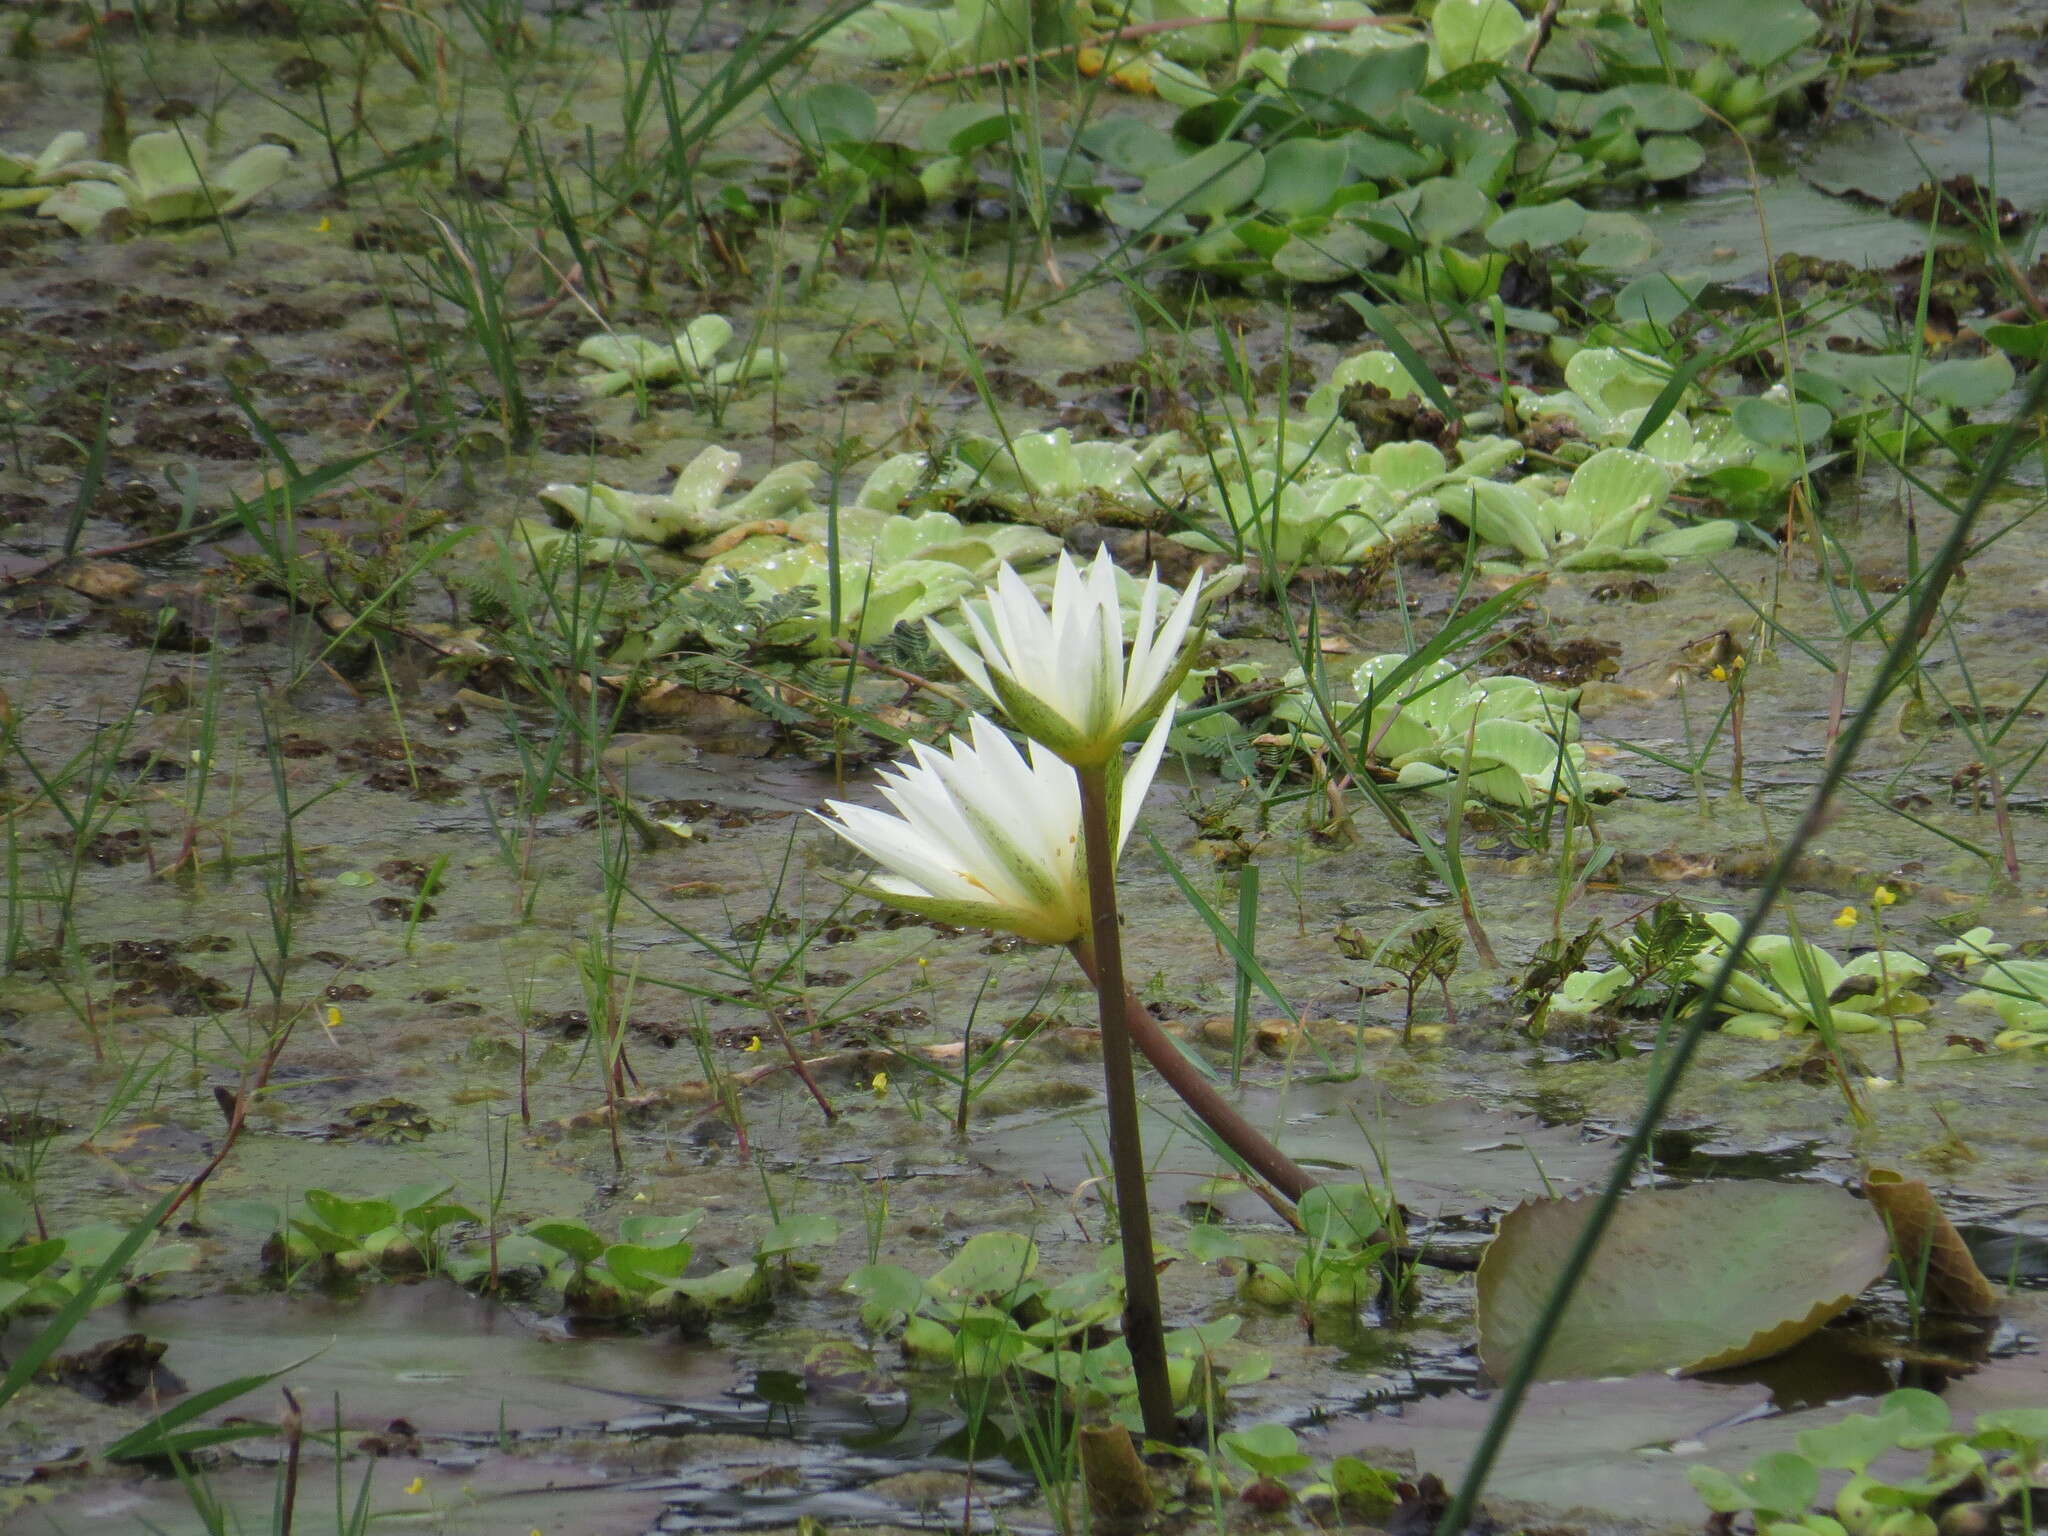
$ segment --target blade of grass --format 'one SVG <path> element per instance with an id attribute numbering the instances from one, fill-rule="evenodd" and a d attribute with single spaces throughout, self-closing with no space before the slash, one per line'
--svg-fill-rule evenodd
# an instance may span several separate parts
<path id="1" fill-rule="evenodd" d="M 19 1354 L 4 1379 L 0 1379 L 0 1405 L 12 1400 L 37 1374 L 47 1360 L 59 1349 L 75 1328 L 96 1305 L 102 1292 L 114 1282 L 156 1230 L 159 1222 L 184 1192 L 182 1187 L 165 1196 L 135 1224 L 65 1306 L 53 1316 Z"/>
<path id="2" fill-rule="evenodd" d="M 185 1453 L 234 1440 L 275 1433 L 275 1425 L 259 1423 L 217 1426 L 177 1433 L 181 1427 L 209 1411 L 261 1387 L 325 1353 L 324 1347 L 275 1370 L 236 1378 L 191 1394 L 110 1446 L 102 1453 L 107 1460 L 120 1461 Z"/>
<path id="3" fill-rule="evenodd" d="M 1235 928 L 1224 920 L 1187 877 L 1170 853 L 1148 828 L 1145 834 L 1155 854 L 1184 898 L 1203 920 L 1240 972 L 1278 1005 L 1292 1023 L 1299 1024 L 1299 1017 L 1293 1005 L 1259 963 L 1256 957 L 1240 940 Z"/>
<path id="4" fill-rule="evenodd" d="M 1696 377 L 1715 355 L 1704 349 L 1695 353 L 1678 368 L 1652 402 L 1626 445 L 1631 449 L 1637 449 L 1664 424 Z"/>
<path id="5" fill-rule="evenodd" d="M 1459 414 L 1442 384 L 1416 351 L 1381 308 L 1360 294 L 1346 293 L 1339 296 L 1355 310 L 1408 372 L 1436 409 L 1449 421 L 1459 420 Z"/>

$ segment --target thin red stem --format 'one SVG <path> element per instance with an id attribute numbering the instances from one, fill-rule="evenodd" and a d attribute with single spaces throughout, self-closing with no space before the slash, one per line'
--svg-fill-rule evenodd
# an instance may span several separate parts
<path id="1" fill-rule="evenodd" d="M 1183 1053 L 1136 996 L 1125 987 L 1120 1021 L 1130 1042 L 1195 1114 L 1253 1171 L 1287 1199 L 1296 1203 L 1319 1181 L 1288 1156 L 1231 1105 Z M 1075 957 L 1101 993 L 1102 982 L 1093 955 L 1077 945 Z"/>
<path id="2" fill-rule="evenodd" d="M 1107 769 L 1077 767 L 1090 898 L 1091 940 L 1102 1043 L 1112 1166 L 1122 1244 L 1125 1283 L 1124 1336 L 1131 1356 L 1145 1432 L 1152 1439 L 1170 1442 L 1177 1437 L 1152 1242 L 1150 1216 L 1123 971 L 1115 890 L 1115 844 L 1111 834 Z"/>

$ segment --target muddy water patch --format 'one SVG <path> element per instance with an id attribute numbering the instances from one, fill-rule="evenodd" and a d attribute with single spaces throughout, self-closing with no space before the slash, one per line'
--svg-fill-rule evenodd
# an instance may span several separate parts
<path id="1" fill-rule="evenodd" d="M 433 1515 L 453 1531 L 538 1527 L 549 1532 L 766 1528 L 810 1517 L 846 1524 L 922 1523 L 944 1505 L 957 1521 L 967 1500 L 980 1519 L 1026 1495 L 1030 1480 L 999 1462 L 967 1480 L 961 1417 L 939 1377 L 907 1389 L 888 1379 L 741 1367 L 729 1347 L 659 1335 L 591 1334 L 432 1282 L 377 1286 L 354 1298 L 223 1296 L 100 1313 L 73 1337 L 79 1349 L 136 1329 L 167 1345 L 165 1356 L 194 1388 L 304 1360 L 283 1378 L 303 1403 L 309 1437 L 340 1431 L 351 1455 L 338 1474 L 350 1497 L 367 1473 L 379 1514 Z M 148 1520 L 167 1533 L 198 1529 L 189 1498 L 169 1478 L 126 1482 L 57 1500 L 49 1518 Z M 213 1480 L 222 1498 L 253 1515 L 268 1510 L 282 1439 L 236 1441 Z M 266 1418 L 274 1408 L 265 1389 L 207 1415 L 207 1423 Z M 331 1489 L 333 1440 L 308 1440 L 308 1487 Z"/>
<path id="2" fill-rule="evenodd" d="M 103 1338 L 138 1331 L 171 1345 L 164 1362 L 193 1386 L 269 1371 L 302 1357 L 313 1357 L 285 1378 L 306 1405 L 308 1427 L 331 1427 L 338 1400 L 343 1428 L 366 1431 L 403 1419 L 424 1435 L 460 1437 L 595 1429 L 619 1411 L 618 1394 L 684 1401 L 726 1393 L 741 1380 L 731 1357 L 711 1347 L 656 1337 L 577 1336 L 555 1321 L 477 1299 L 448 1284 L 376 1284 L 354 1297 L 227 1295 L 98 1312 L 73 1337 L 70 1348 L 86 1348 Z"/>
<path id="3" fill-rule="evenodd" d="M 1755 1379 L 1679 1379 L 1656 1374 L 1604 1381 L 1544 1383 L 1533 1388 L 1492 1476 L 1490 1506 L 1497 1516 L 1595 1530 L 1698 1531 L 1702 1514 L 1687 1471 L 1702 1464 L 1737 1474 L 1759 1455 L 1793 1449 L 1801 1433 L 1871 1409 L 1871 1400 L 1903 1383 L 1897 1370 L 1877 1369 L 1822 1378 L 1828 1390 L 1803 1399 Z M 1493 1409 L 1490 1392 L 1449 1394 L 1338 1424 L 1310 1443 L 1318 1455 L 1352 1454 L 1379 1464 L 1433 1470 L 1453 1483 L 1476 1447 Z M 2038 1405 L 2048 1388 L 2048 1369 L 2037 1354 L 1994 1362 L 1947 1388 L 1946 1399 L 1957 1423 L 1995 1407 Z M 1894 1480 L 1919 1474 L 1926 1463 L 1898 1455 L 1877 1469 Z M 1824 1345 L 1803 1363 L 1818 1376 Z"/>
<path id="4" fill-rule="evenodd" d="M 1339 1179 L 1383 1167 L 1402 1204 L 1433 1219 L 1464 1218 L 1512 1204 L 1547 1179 L 1561 1187 L 1580 1188 L 1605 1176 L 1613 1161 L 1612 1143 L 1583 1136 L 1569 1127 L 1545 1127 L 1530 1117 L 1488 1110 L 1476 1100 L 1459 1098 L 1412 1104 L 1362 1079 L 1352 1083 L 1301 1083 L 1283 1089 L 1264 1085 L 1245 1090 L 1241 1106 L 1252 1122 L 1274 1132 L 1290 1157 Z M 994 1129 L 977 1136 L 976 1155 L 996 1164 L 1024 1170 L 1061 1188 L 1073 1188 L 1096 1174 L 1099 1111 L 1090 1108 Z M 1186 1201 L 1216 1172 L 1205 1144 L 1193 1137 L 1180 1106 L 1155 1092 L 1146 1102 L 1145 1136 L 1161 1204 Z M 1247 1196 L 1241 1203 L 1247 1211 L 1260 1207 Z"/>

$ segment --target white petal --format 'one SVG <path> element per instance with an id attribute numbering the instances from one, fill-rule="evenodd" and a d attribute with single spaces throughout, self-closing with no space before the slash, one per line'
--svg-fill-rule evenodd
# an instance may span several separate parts
<path id="1" fill-rule="evenodd" d="M 927 632 L 940 650 L 968 680 L 985 694 L 993 695 L 995 691 L 981 654 L 954 635 L 948 629 L 931 618 L 926 619 Z M 970 611 L 968 615 L 969 623 L 979 632 L 980 626 Z"/>
<path id="2" fill-rule="evenodd" d="M 961 611 L 973 633 L 975 647 L 987 667 L 1005 676 L 1014 677 L 1006 653 L 997 636 L 992 636 L 973 606 L 962 604 Z M 993 597 L 992 588 L 984 596 Z"/>
<path id="3" fill-rule="evenodd" d="M 948 780 L 961 816 L 988 851 L 991 871 L 998 869 L 1020 903 L 1045 911 L 1069 910 L 1073 905 L 1073 891 L 1051 855 L 1054 842 L 1030 791 L 1028 771 L 1012 746 L 992 724 L 975 721 L 976 752 L 969 752 L 956 744 L 956 763 Z"/>
<path id="4" fill-rule="evenodd" d="M 827 802 L 839 819 L 819 818 L 837 834 L 922 894 L 949 899 L 986 899 L 986 893 L 961 878 L 957 869 L 922 842 L 904 822 L 870 808 L 838 802 Z"/>
<path id="5" fill-rule="evenodd" d="M 954 760 L 921 753 L 933 765 L 930 773 L 883 791 L 921 838 L 933 858 L 946 861 L 958 879 L 974 889 L 977 899 L 993 898 L 1006 903 L 1029 905 L 1039 900 L 1037 893 L 1018 881 L 1006 851 L 993 844 L 980 827 L 964 813 L 961 780 L 971 784 L 979 766 L 970 758 L 963 770 Z"/>
<path id="6" fill-rule="evenodd" d="M 1064 867 L 1073 857 L 1073 843 L 1081 832 L 1081 798 L 1072 768 L 1032 740 L 1028 765 L 1004 738 L 1004 753 L 983 752 L 995 810 L 1010 822 L 1010 838 L 1027 850 L 1033 865 L 1046 871 L 1066 890 L 1073 885 Z M 977 719 L 974 732 L 1001 735 L 990 722 Z"/>
<path id="7" fill-rule="evenodd" d="M 1133 702 L 1137 706 L 1142 706 L 1172 669 L 1185 643 L 1189 631 L 1198 613 L 1201 579 L 1198 574 L 1168 616 L 1158 634 L 1142 690 Z"/>
<path id="8" fill-rule="evenodd" d="M 1120 826 L 1116 837 L 1119 854 L 1133 828 L 1147 792 L 1161 760 L 1178 706 L 1177 701 L 1172 701 L 1163 710 L 1146 740 L 1127 766 L 1120 792 Z"/>
<path id="9" fill-rule="evenodd" d="M 1160 588 L 1155 570 L 1148 575 L 1141 590 L 1138 616 L 1131 651 L 1127 662 L 1120 705 L 1127 718 L 1148 699 L 1156 681 L 1151 679 L 1155 657 L 1160 653 L 1154 642 Z"/>
<path id="10" fill-rule="evenodd" d="M 1117 593 L 1116 569 L 1104 545 L 1090 571 L 1084 611 L 1092 645 L 1094 672 L 1089 699 L 1089 733 L 1096 738 L 1121 733 L 1124 671 L 1121 611 Z"/>
<path id="11" fill-rule="evenodd" d="M 1064 943 L 1079 933 L 1087 903 L 1075 877 L 1080 815 L 1076 771 L 1034 742 L 1029 762 L 992 721 L 976 716 L 943 754 L 914 742 L 911 761 L 882 771 L 882 793 L 898 814 L 835 801 L 823 822 L 882 866 L 884 873 L 870 879 L 878 893 L 908 903 L 928 901 L 961 908 L 958 918 L 1004 927 L 1040 942 Z"/>
<path id="12" fill-rule="evenodd" d="M 1014 673 L 1021 686 L 1062 718 L 1071 718 L 1069 681 L 1058 667 L 1060 611 L 1057 605 L 1048 614 L 1031 588 L 1006 564 L 997 577 L 1012 639 L 1010 652 Z"/>

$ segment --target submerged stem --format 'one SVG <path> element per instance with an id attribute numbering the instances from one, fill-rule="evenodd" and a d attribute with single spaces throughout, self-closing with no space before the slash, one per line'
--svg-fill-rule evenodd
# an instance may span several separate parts
<path id="1" fill-rule="evenodd" d="M 1135 1375 L 1144 1430 L 1150 1438 L 1169 1442 L 1177 1436 L 1165 1351 L 1163 1317 L 1156 1277 L 1130 1033 L 1126 1026 L 1126 1009 L 1115 886 L 1116 845 L 1110 827 L 1108 770 L 1103 767 L 1077 768 L 1091 915 L 1090 949 L 1099 1010 L 1112 1165 L 1122 1243 L 1125 1286 L 1124 1333 Z"/>

